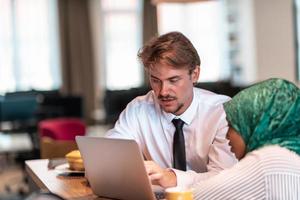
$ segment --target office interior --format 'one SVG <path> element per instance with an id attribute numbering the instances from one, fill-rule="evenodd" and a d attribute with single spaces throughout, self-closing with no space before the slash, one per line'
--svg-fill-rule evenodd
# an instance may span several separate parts
<path id="1" fill-rule="evenodd" d="M 32 159 L 63 157 L 68 152 L 76 148 L 74 137 L 62 136 L 56 137 L 47 132 L 47 127 L 57 123 L 71 123 L 67 126 L 79 127 L 81 135 L 103 136 L 108 129 L 112 127 L 119 114 L 134 97 L 145 94 L 150 90 L 146 73 L 137 59 L 137 51 L 152 37 L 172 31 L 179 31 L 189 37 L 196 48 L 202 61 L 200 77 L 197 86 L 232 97 L 242 89 L 260 81 L 275 77 L 287 79 L 300 87 L 300 55 L 299 50 L 300 0 L 294 0 L 89 0 L 0 0 L 0 181 L 0 199 L 25 199 L 30 193 L 23 161 Z"/>

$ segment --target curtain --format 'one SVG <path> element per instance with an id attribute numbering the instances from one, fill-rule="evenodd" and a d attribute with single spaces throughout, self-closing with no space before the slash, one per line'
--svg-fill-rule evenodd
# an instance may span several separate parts
<path id="1" fill-rule="evenodd" d="M 61 44 L 62 72 L 63 81 L 62 86 L 62 93 L 68 95 L 79 95 L 83 97 L 84 117 L 87 123 L 92 121 L 91 117 L 96 105 L 95 93 L 96 83 L 95 67 L 93 62 L 92 49 L 92 42 L 90 24 L 89 18 L 88 1 L 84 0 L 58 0 L 59 12 L 59 20 Z"/>
<path id="2" fill-rule="evenodd" d="M 157 13 L 156 6 L 151 3 L 151 0 L 144 0 L 143 9 L 143 44 L 144 44 L 150 39 L 155 36 L 157 36 L 158 32 L 157 15 Z"/>
<path id="3" fill-rule="evenodd" d="M 143 9 L 143 36 L 142 34 L 143 40 L 143 45 L 153 37 L 158 35 L 157 13 L 157 11 L 156 6 L 151 3 L 151 0 L 144 0 Z M 147 73 L 144 72 L 144 85 L 148 86 L 149 82 L 148 83 L 148 78 Z"/>

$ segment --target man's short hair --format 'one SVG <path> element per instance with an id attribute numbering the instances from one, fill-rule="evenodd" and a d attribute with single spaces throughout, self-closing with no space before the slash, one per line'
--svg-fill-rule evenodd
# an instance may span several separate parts
<path id="1" fill-rule="evenodd" d="M 172 32 L 153 38 L 140 49 L 138 53 L 138 58 L 143 64 L 146 69 L 152 67 L 157 64 L 166 64 L 173 67 L 178 68 L 187 68 L 190 72 L 196 68 L 196 66 L 200 66 L 201 63 L 200 58 L 195 48 L 188 38 L 179 32 Z"/>

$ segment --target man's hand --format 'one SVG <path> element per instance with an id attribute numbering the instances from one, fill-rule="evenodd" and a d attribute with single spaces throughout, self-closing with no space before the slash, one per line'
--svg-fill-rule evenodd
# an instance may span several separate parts
<path id="1" fill-rule="evenodd" d="M 168 169 L 164 169 L 162 168 L 154 162 L 152 161 L 144 161 L 147 173 L 152 184 L 157 185 L 159 185 L 165 188 L 169 187 L 173 187 L 177 185 L 176 175 L 172 170 Z"/>

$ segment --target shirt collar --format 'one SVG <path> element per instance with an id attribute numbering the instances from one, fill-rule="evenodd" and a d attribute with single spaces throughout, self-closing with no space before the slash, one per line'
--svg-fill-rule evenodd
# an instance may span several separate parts
<path id="1" fill-rule="evenodd" d="M 190 105 L 185 112 L 178 116 L 171 113 L 168 113 L 162 110 L 162 112 L 168 122 L 171 123 L 174 118 L 179 118 L 185 122 L 185 124 L 189 125 L 192 121 L 197 111 L 197 103 L 196 99 L 200 97 L 196 97 L 195 91 L 193 88 L 193 99 Z"/>

